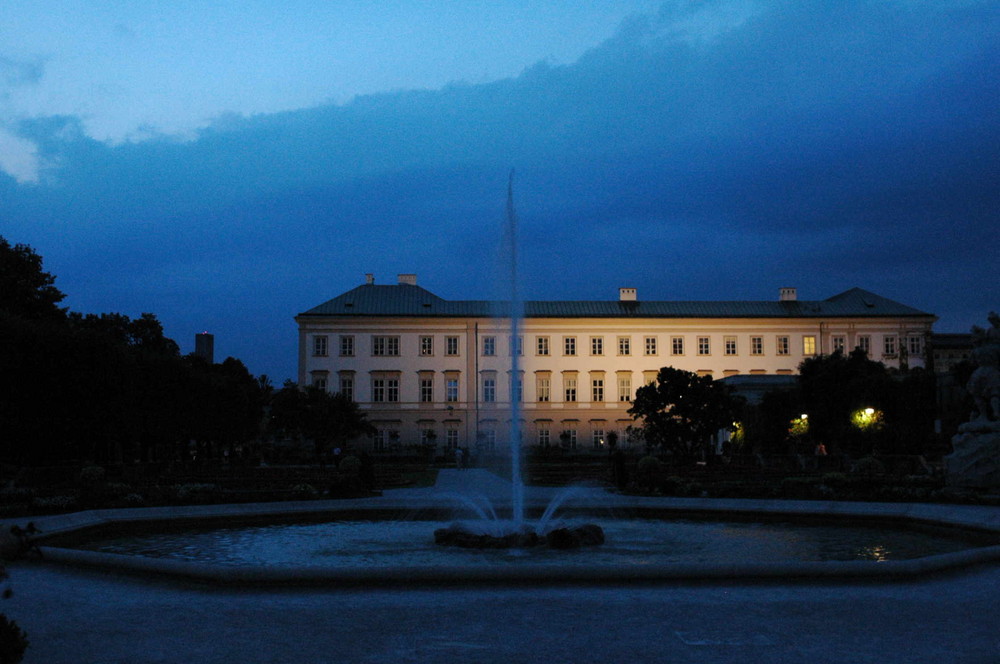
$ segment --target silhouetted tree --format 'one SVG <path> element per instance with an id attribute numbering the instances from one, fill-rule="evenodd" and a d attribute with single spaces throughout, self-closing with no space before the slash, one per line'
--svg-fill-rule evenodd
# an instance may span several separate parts
<path id="1" fill-rule="evenodd" d="M 63 318 L 66 310 L 57 306 L 66 296 L 54 286 L 55 277 L 42 269 L 42 259 L 29 245 L 17 244 L 12 246 L 6 239 L 0 236 L 0 312 L 35 320 L 47 320 Z"/>
<path id="2" fill-rule="evenodd" d="M 639 388 L 629 412 L 636 421 L 641 420 L 640 428 L 644 439 L 650 447 L 659 447 L 674 454 L 681 461 L 690 461 L 714 433 L 732 425 L 740 402 L 732 396 L 727 385 L 708 376 L 704 376 L 670 367 L 660 368 L 656 382 Z"/>

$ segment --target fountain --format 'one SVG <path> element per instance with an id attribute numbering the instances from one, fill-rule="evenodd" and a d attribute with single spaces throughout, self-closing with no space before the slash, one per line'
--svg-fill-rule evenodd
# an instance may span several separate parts
<path id="1" fill-rule="evenodd" d="M 466 548 L 526 548 L 546 545 L 550 548 L 567 549 L 604 544 L 604 530 L 596 524 L 585 524 L 572 528 L 548 528 L 556 509 L 568 498 L 577 494 L 579 490 L 565 492 L 553 499 L 537 525 L 533 527 L 525 523 L 525 489 L 522 475 L 521 388 L 517 387 L 517 378 L 520 374 L 520 352 L 511 351 L 511 383 L 509 440 L 511 459 L 511 495 L 512 515 L 509 524 L 499 520 L 488 499 L 482 498 L 487 506 L 489 514 L 467 497 L 450 495 L 475 511 L 481 519 L 476 523 L 457 522 L 446 528 L 437 529 L 434 534 L 436 544 Z M 506 209 L 506 223 L 503 227 L 502 242 L 503 255 L 507 260 L 505 277 L 510 286 L 507 315 L 511 339 L 516 340 L 520 338 L 520 325 L 524 312 L 519 289 L 517 247 L 517 219 L 513 196 L 514 169 L 509 174 Z"/>

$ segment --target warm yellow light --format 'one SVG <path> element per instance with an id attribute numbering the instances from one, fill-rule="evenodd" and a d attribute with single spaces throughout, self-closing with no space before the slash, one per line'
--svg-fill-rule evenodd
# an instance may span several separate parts
<path id="1" fill-rule="evenodd" d="M 870 407 L 865 409 L 865 414 L 870 417 L 874 414 L 875 410 L 873 410 L 875 409 Z"/>
<path id="2" fill-rule="evenodd" d="M 807 420 L 809 415 L 804 413 L 800 415 L 800 419 L 805 420 Z"/>

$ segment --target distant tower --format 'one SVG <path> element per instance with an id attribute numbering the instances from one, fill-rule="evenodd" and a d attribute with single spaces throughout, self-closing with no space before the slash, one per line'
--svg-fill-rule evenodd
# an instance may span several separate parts
<path id="1" fill-rule="evenodd" d="M 202 358 L 210 364 L 214 364 L 214 335 L 206 332 L 196 334 L 195 341 L 195 355 Z"/>

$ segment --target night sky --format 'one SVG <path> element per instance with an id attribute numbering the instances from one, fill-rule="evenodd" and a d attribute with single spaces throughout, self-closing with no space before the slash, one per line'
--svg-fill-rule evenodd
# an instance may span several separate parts
<path id="1" fill-rule="evenodd" d="M 146 3 L 6 0 L 0 8 L 0 236 L 35 247 L 76 312 L 155 313 L 187 353 L 197 331 L 215 333 L 217 360 L 231 354 L 278 383 L 295 374 L 297 336 L 293 316 L 362 283 L 370 271 L 379 283 L 394 283 L 397 272 L 416 272 L 419 284 L 446 299 L 500 298 L 497 261 L 510 168 L 521 225 L 521 287 L 527 299 L 616 299 L 618 286 L 637 286 L 640 299 L 678 300 L 777 299 L 779 286 L 798 286 L 800 299 L 824 299 L 856 285 L 940 316 L 936 331 L 966 331 L 1000 306 L 1000 2 L 914 0 L 747 2 L 398 2 L 379 10 L 364 2 L 314 2 Z"/>

